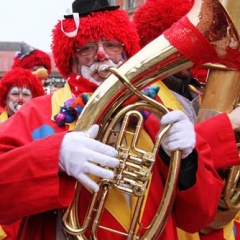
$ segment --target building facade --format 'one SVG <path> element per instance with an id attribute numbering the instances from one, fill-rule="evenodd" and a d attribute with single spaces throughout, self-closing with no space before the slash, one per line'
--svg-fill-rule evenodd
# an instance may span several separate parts
<path id="1" fill-rule="evenodd" d="M 13 38 L 13 41 L 5 42 L 0 42 L 0 80 L 3 75 L 6 72 L 10 70 L 13 62 L 13 59 L 17 51 L 19 51 L 20 46 L 19 42 L 15 42 Z M 133 15 L 135 10 L 145 2 L 147 0 L 109 0 L 110 5 L 118 5 L 123 9 L 127 11 L 130 17 L 131 19 Z M 56 69 L 52 55 L 52 53 L 49 53 L 50 56 L 52 61 L 52 73 L 50 76 L 49 81 L 52 82 L 62 84 L 61 76 L 59 74 L 57 69 Z M 33 46 L 36 47 L 37 49 L 37 46 Z"/>
<path id="2" fill-rule="evenodd" d="M 145 2 L 145 0 L 109 0 L 110 4 L 113 5 L 118 5 L 123 9 L 125 9 L 128 13 L 131 18 L 135 10 Z"/>

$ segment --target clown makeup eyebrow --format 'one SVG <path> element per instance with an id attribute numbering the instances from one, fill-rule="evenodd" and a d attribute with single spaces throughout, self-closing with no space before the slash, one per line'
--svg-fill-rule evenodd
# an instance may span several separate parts
<path id="1" fill-rule="evenodd" d="M 22 90 L 22 94 L 27 95 L 32 95 L 31 90 L 27 88 L 23 88 Z"/>
<path id="2" fill-rule="evenodd" d="M 9 92 L 11 94 L 15 94 L 20 92 L 20 88 L 18 87 L 12 87 Z"/>
<path id="3" fill-rule="evenodd" d="M 22 91 L 22 94 L 27 95 L 32 95 L 31 90 L 25 87 L 24 88 L 18 87 L 12 87 L 9 92 L 9 94 L 20 94 Z"/>

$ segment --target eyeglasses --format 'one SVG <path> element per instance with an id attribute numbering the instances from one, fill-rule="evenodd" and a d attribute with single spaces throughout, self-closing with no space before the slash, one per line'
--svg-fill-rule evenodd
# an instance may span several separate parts
<path id="1" fill-rule="evenodd" d="M 121 53 L 123 49 L 124 44 L 121 43 L 117 41 L 107 41 L 103 42 L 93 42 L 85 45 L 85 46 L 78 48 L 76 48 L 76 51 L 82 56 L 86 57 L 91 57 L 95 56 L 97 52 L 100 45 L 98 44 L 102 44 L 103 47 L 106 53 L 110 55 L 117 54 Z"/>

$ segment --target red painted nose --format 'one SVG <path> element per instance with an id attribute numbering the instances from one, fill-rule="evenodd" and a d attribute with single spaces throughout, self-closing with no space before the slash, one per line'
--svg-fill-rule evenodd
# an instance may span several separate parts
<path id="1" fill-rule="evenodd" d="M 21 97 L 18 101 L 18 104 L 23 104 L 24 102 L 22 98 Z"/>
<path id="2" fill-rule="evenodd" d="M 104 60 L 106 57 L 105 53 L 101 51 L 98 51 L 97 54 L 97 58 L 100 60 Z"/>

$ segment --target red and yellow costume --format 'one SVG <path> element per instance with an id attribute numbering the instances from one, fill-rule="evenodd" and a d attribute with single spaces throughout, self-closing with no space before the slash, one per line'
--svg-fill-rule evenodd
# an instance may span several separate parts
<path id="1" fill-rule="evenodd" d="M 0 123 L 2 123 L 8 119 L 8 114 L 6 109 L 3 109 L 3 110 L 0 115 Z"/>
<path id="2" fill-rule="evenodd" d="M 71 90 L 67 87 L 59 90 L 52 95 L 47 95 L 33 100 L 23 106 L 23 110 L 18 111 L 13 117 L 3 124 L 4 127 L 0 129 L 0 137 L 1 149 L 0 160 L 2 168 L 0 179 L 0 185 L 2 196 L 0 200 L 0 223 L 7 224 L 20 218 L 24 218 L 19 239 L 27 239 L 38 240 L 43 239 L 54 240 L 57 210 L 69 205 L 73 197 L 75 179 L 58 172 L 58 156 L 61 142 L 66 130 L 73 127 L 74 123 L 61 129 L 52 119 L 67 98 L 71 98 Z M 228 118 L 224 114 L 220 122 L 216 118 L 212 125 L 220 124 L 223 130 L 228 134 L 228 138 L 224 138 L 217 142 L 211 140 L 211 142 L 205 141 L 201 134 L 197 136 L 198 167 L 196 184 L 186 191 L 178 191 L 173 211 L 168 220 L 164 232 L 160 239 L 177 239 L 176 226 L 192 233 L 212 221 L 222 187 L 222 183 L 214 169 L 213 163 L 217 159 L 212 159 L 211 150 L 216 143 L 219 148 L 236 144 Z M 143 222 L 147 224 L 155 213 L 158 202 L 161 198 L 167 167 L 159 157 L 154 167 L 152 179 L 148 194 L 148 199 L 146 203 L 147 210 L 143 216 Z M 123 229 L 128 223 L 130 210 L 123 197 L 116 195 L 113 192 L 103 216 L 103 222 L 114 226 L 118 229 Z M 159 128 L 155 118 L 149 117 L 145 124 L 146 128 L 143 134 L 143 141 L 145 146 L 150 146 L 153 138 Z M 227 159 L 235 162 L 237 151 L 230 153 L 217 160 L 223 162 Z M 88 192 L 84 190 L 80 205 L 83 212 L 87 204 Z M 106 233 L 102 233 L 100 239 L 121 239 L 121 237 Z M 117 199 L 122 206 L 120 212 L 112 204 Z M 19 121 L 23 127 L 15 129 L 15 121 Z M 84 91 L 90 91 L 85 87 Z M 7 159 L 11 159 L 10 163 Z"/>

